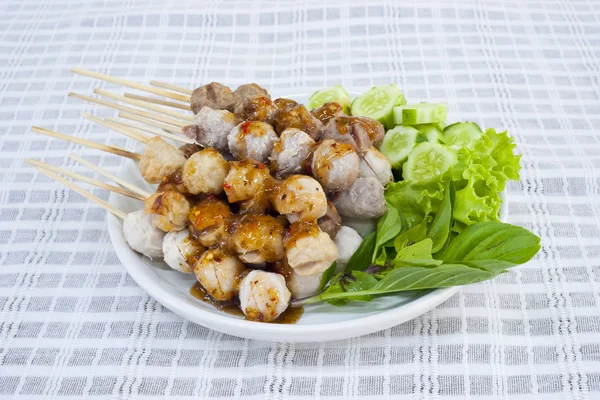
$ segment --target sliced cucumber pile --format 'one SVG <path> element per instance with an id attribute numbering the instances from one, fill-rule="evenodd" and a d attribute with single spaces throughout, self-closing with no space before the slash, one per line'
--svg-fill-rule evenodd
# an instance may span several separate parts
<path id="1" fill-rule="evenodd" d="M 387 132 L 379 149 L 389 160 L 393 168 L 398 169 L 402 167 L 402 163 L 406 160 L 409 154 L 417 143 L 417 138 L 420 132 L 412 127 L 398 126 Z"/>
<path id="2" fill-rule="evenodd" d="M 365 116 L 380 121 L 387 129 L 391 129 L 396 125 L 394 119 L 394 108 L 406 104 L 406 101 L 402 93 L 395 84 L 374 87 L 357 98 L 353 101 L 351 111 L 353 116 Z"/>
<path id="3" fill-rule="evenodd" d="M 457 162 L 456 153 L 446 146 L 436 143 L 423 142 L 415 146 L 408 156 L 407 160 L 403 165 L 403 179 L 414 181 L 425 180 L 437 177 L 443 174 L 452 166 Z"/>
<path id="4" fill-rule="evenodd" d="M 430 143 L 441 143 L 442 131 L 432 124 L 424 124 L 422 125 L 417 125 L 413 126 L 418 130 L 420 134 L 418 138 L 417 137 L 417 142 L 422 142 L 426 141 Z"/>
<path id="5" fill-rule="evenodd" d="M 480 139 L 483 133 L 479 126 L 472 122 L 458 122 L 445 127 L 443 131 L 442 141 L 450 147 L 456 150 L 465 147 L 470 147 L 472 143 Z"/>
<path id="6" fill-rule="evenodd" d="M 394 115 L 395 123 L 400 125 L 434 124 L 446 121 L 447 111 L 447 105 L 444 103 L 418 103 L 420 104 L 405 105 L 394 108 Z"/>
<path id="7" fill-rule="evenodd" d="M 347 92 L 343 87 L 338 85 L 335 85 L 328 88 L 322 89 L 318 91 L 311 95 L 306 106 L 308 110 L 311 110 L 320 107 L 324 104 L 328 102 L 336 102 L 342 105 L 344 113 L 350 116 L 351 108 L 351 101 L 349 96 Z"/>

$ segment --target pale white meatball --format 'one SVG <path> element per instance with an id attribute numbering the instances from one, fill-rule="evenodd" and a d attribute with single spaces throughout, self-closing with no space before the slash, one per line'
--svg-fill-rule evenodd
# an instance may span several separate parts
<path id="1" fill-rule="evenodd" d="M 291 223 L 299 220 L 313 221 L 324 216 L 327 211 L 327 199 L 322 187 L 316 180 L 305 175 L 292 175 L 284 180 L 277 188 L 273 200 L 273 204 L 276 211 L 286 216 Z"/>
<path id="2" fill-rule="evenodd" d="M 256 196 L 271 190 L 272 180 L 268 167 L 264 164 L 249 158 L 243 160 L 236 162 L 231 162 L 231 166 L 229 172 L 225 178 L 223 186 L 229 202 L 233 203 L 252 199 Z"/>
<path id="3" fill-rule="evenodd" d="M 188 222 L 188 214 L 190 210 L 190 203 L 184 195 L 174 190 L 169 190 L 159 193 L 154 193 L 145 200 L 144 212 L 151 217 L 152 225 L 166 232 L 183 230 Z"/>
<path id="4" fill-rule="evenodd" d="M 143 210 L 138 210 L 128 214 L 123 223 L 123 233 L 126 241 L 133 250 L 142 254 L 152 259 L 158 259 L 163 257 L 162 244 L 165 233 L 152 225 L 152 219 L 149 215 L 145 215 Z"/>
<path id="5" fill-rule="evenodd" d="M 194 272 L 198 280 L 204 288 L 215 300 L 222 301 L 231 300 L 238 291 L 241 277 L 246 269 L 243 263 L 236 257 L 226 252 L 219 248 L 214 248 L 206 251 L 198 260 L 194 266 Z"/>
<path id="6" fill-rule="evenodd" d="M 319 290 L 320 282 L 321 284 L 322 273 L 316 275 L 310 276 L 302 276 L 296 273 L 297 272 L 292 272 L 287 280 L 287 286 L 291 293 L 293 299 L 300 299 L 311 296 L 317 293 Z"/>
<path id="7" fill-rule="evenodd" d="M 337 191 L 345 189 L 351 186 L 358 177 L 360 170 L 360 158 L 352 146 L 346 143 L 337 142 L 331 139 L 327 139 L 319 143 L 315 149 L 313 154 L 311 166 L 312 174 L 323 187 L 326 191 Z"/>
<path id="8" fill-rule="evenodd" d="M 282 275 L 270 272 L 259 270 L 253 270 L 241 281 L 239 291 L 240 307 L 247 319 L 264 322 L 270 322 L 274 320 L 287 309 L 291 296 L 291 294 L 286 285 L 285 279 Z"/>
<path id="9" fill-rule="evenodd" d="M 305 276 L 314 276 L 322 273 L 330 267 L 338 258 L 338 250 L 335 244 L 328 234 L 321 231 L 316 222 L 309 222 L 301 221 L 292 224 L 284 242 L 288 264 L 298 275 Z"/>
<path id="10" fill-rule="evenodd" d="M 159 137 L 155 137 L 147 142 L 145 150 L 139 162 L 139 166 L 142 177 L 148 182 L 154 184 L 162 183 L 163 178 L 172 174 L 185 163 L 186 158 L 183 152 L 169 144 Z"/>
<path id="11" fill-rule="evenodd" d="M 276 218 L 269 215 L 258 215 L 246 214 L 234 223 L 231 230 L 230 243 L 240 259 L 245 262 L 251 264 L 261 264 L 267 262 L 275 262 L 281 260 L 284 256 L 284 252 L 283 239 L 285 227 L 285 219 L 281 217 Z"/>
<path id="12" fill-rule="evenodd" d="M 278 178 L 284 178 L 292 174 L 300 174 L 303 170 L 303 164 L 309 157 L 315 145 L 315 141 L 306 133 L 296 128 L 288 128 L 281 133 L 279 141 L 274 146 L 270 157 L 271 165 L 275 168 L 275 173 Z"/>
<path id="13" fill-rule="evenodd" d="M 236 126 L 237 122 L 235 115 L 227 110 L 216 110 L 205 106 L 194 116 L 194 124 L 195 128 L 192 132 L 196 135 L 195 140 L 201 145 L 205 147 L 212 147 L 221 152 L 227 152 L 229 148 L 227 142 L 227 138 L 232 129 Z"/>
<path id="14" fill-rule="evenodd" d="M 266 123 L 258 121 L 246 121 L 241 123 L 232 129 L 228 136 L 228 142 L 229 150 L 234 157 L 238 159 L 243 159 L 249 157 L 260 162 L 266 162 L 273 149 L 274 145 L 279 140 L 272 126 Z"/>
<path id="15" fill-rule="evenodd" d="M 188 229 L 186 229 L 176 232 L 170 232 L 165 235 L 163 241 L 162 248 L 164 255 L 164 259 L 165 263 L 175 270 L 184 273 L 189 274 L 193 272 L 193 262 L 195 261 L 195 257 L 200 255 L 205 249 L 204 247 L 193 240 Z"/>
<path id="16" fill-rule="evenodd" d="M 182 179 L 185 186 L 191 194 L 198 194 L 202 193 L 209 194 L 220 194 L 223 190 L 223 183 L 229 170 L 229 164 L 218 151 L 213 148 L 207 148 L 194 154 L 183 164 Z"/>
<path id="17" fill-rule="evenodd" d="M 388 159 L 379 151 L 375 147 L 371 147 L 361 158 L 360 163 L 360 177 L 374 177 L 384 186 L 393 181 L 392 166 Z"/>
<path id="18" fill-rule="evenodd" d="M 338 249 L 337 268 L 338 271 L 342 270 L 348 263 L 351 257 L 356 251 L 362 242 L 362 238 L 357 231 L 347 226 L 342 226 L 337 235 L 334 242 Z"/>

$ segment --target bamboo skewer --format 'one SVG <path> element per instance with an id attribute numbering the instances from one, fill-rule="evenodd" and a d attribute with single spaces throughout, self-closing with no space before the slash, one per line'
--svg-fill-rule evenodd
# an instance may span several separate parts
<path id="1" fill-rule="evenodd" d="M 140 122 L 149 125 L 165 130 L 171 133 L 182 133 L 182 128 L 178 127 L 169 126 L 169 125 L 133 114 L 125 112 L 121 112 L 117 115 L 122 118 Z"/>
<path id="2" fill-rule="evenodd" d="M 123 188 L 108 184 L 104 182 L 86 177 L 86 176 L 63 169 L 37 160 L 26 158 L 23 160 L 37 167 L 70 177 L 77 180 L 93 185 L 97 187 L 111 191 L 141 201 L 145 201 L 146 197 L 132 191 L 123 189 Z"/>
<path id="3" fill-rule="evenodd" d="M 151 138 L 146 135 L 129 128 L 117 125 L 116 123 L 106 121 L 100 118 L 94 116 L 88 113 L 84 113 L 83 116 L 87 119 L 100 125 L 122 134 L 133 139 L 142 143 L 147 143 Z"/>
<path id="4" fill-rule="evenodd" d="M 70 154 L 69 157 L 79 163 L 102 175 L 120 185 L 136 193 L 137 193 L 145 198 L 149 197 L 152 194 L 132 184 L 105 170 L 74 154 Z"/>
<path id="5" fill-rule="evenodd" d="M 118 84 L 139 90 L 173 99 L 189 103 L 191 98 L 187 95 L 184 95 L 163 90 L 152 86 L 141 84 L 121 78 L 113 77 L 109 75 L 99 73 L 75 67 L 73 67 L 71 72 L 78 74 L 105 81 Z"/>
<path id="6" fill-rule="evenodd" d="M 137 153 L 129 152 L 129 151 L 112 146 L 108 146 L 91 141 L 60 133 L 43 128 L 33 126 L 31 129 L 32 132 L 41 134 L 52 137 L 99 150 L 120 156 L 124 157 L 129 158 L 136 161 L 140 161 L 141 155 Z"/>
<path id="7" fill-rule="evenodd" d="M 70 92 L 68 95 L 72 97 L 110 108 L 151 119 L 161 121 L 181 128 L 189 124 L 164 116 L 151 113 L 116 103 L 107 101 L 76 93 Z"/>
<path id="8" fill-rule="evenodd" d="M 106 118 L 106 120 L 115 125 L 125 127 L 130 127 L 145 131 L 153 134 L 159 136 L 170 139 L 176 141 L 188 144 L 197 144 L 194 140 L 187 137 L 171 134 L 159 129 L 141 126 L 132 123 L 128 121 L 120 120 L 113 118 Z"/>
<path id="9" fill-rule="evenodd" d="M 158 81 L 152 80 L 150 83 L 150 85 L 161 88 L 170 90 L 191 96 L 193 92 L 193 90 L 176 85 Z"/>
<path id="10" fill-rule="evenodd" d="M 125 97 L 146 102 L 151 103 L 162 105 L 169 107 L 176 108 L 188 111 L 190 111 L 190 107 L 186 104 L 182 104 L 178 103 L 154 98 L 130 93 L 124 93 L 124 97 Z"/>
<path id="11" fill-rule="evenodd" d="M 70 181 L 65 179 L 58 175 L 48 170 L 38 167 L 36 167 L 36 170 L 41 173 L 61 183 L 70 189 L 73 190 L 89 200 L 103 207 L 107 210 L 112 213 L 119 218 L 124 220 L 127 216 L 127 214 L 117 209 L 102 199 L 88 192 Z"/>
<path id="12" fill-rule="evenodd" d="M 184 114 L 179 112 L 170 110 L 163 107 L 142 101 L 136 100 L 100 89 L 95 89 L 94 92 L 95 94 L 109 98 L 129 104 L 164 114 L 177 119 L 184 121 L 192 122 L 194 118 L 193 115 Z"/>

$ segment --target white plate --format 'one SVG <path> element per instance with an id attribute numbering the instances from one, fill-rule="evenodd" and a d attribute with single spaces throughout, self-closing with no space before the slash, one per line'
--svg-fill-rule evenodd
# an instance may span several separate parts
<path id="1" fill-rule="evenodd" d="M 163 262 L 152 261 L 133 251 L 125 241 L 122 231 L 122 222 L 109 213 L 108 224 L 111 241 L 120 260 L 134 280 L 155 299 L 163 305 L 186 319 L 218 331 L 243 338 L 281 342 L 312 342 L 344 339 L 376 332 L 399 324 L 421 315 L 440 304 L 458 291 L 458 287 L 440 289 L 418 294 L 408 293 L 379 298 L 367 303 L 352 302 L 342 307 L 337 307 L 327 304 L 310 305 L 305 307 L 304 313 L 297 323 L 288 325 L 253 322 L 219 311 L 209 304 L 195 298 L 188 292 L 195 282 L 195 275 L 185 275 L 171 269 Z M 155 188 L 145 182 L 139 172 L 138 165 L 129 160 L 124 165 L 119 174 L 121 178 L 153 192 Z M 135 200 L 111 193 L 109 203 L 126 213 L 141 209 L 143 205 Z M 284 96 L 303 103 L 307 101 L 307 95 Z M 507 215 L 507 203 L 505 197 L 500 214 L 503 221 Z"/>

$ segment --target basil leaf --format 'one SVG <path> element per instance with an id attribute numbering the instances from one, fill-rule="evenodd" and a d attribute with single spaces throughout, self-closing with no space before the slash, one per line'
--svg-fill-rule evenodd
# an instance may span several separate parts
<path id="1" fill-rule="evenodd" d="M 443 247 L 446 242 L 450 232 L 452 221 L 452 215 L 455 193 L 454 186 L 451 181 L 446 187 L 444 197 L 429 229 L 427 236 L 433 241 L 432 252 L 435 253 L 439 251 Z"/>
<path id="2" fill-rule="evenodd" d="M 381 247 L 380 250 L 380 252 L 376 259 L 374 260 L 373 264 L 381 266 L 384 266 L 387 262 L 388 257 L 386 249 L 386 247 Z"/>
<path id="3" fill-rule="evenodd" d="M 398 235 L 402 228 L 400 221 L 399 213 L 397 209 L 389 204 L 387 204 L 387 209 L 384 215 L 379 218 L 377 225 L 377 232 L 375 250 L 372 257 L 372 262 L 375 262 L 379 255 L 379 251 L 381 247 Z"/>
<path id="4" fill-rule="evenodd" d="M 335 281 L 333 285 L 320 295 L 332 305 L 339 306 L 343 305 L 348 302 L 350 298 L 339 297 L 337 298 L 333 297 L 327 300 L 327 296 L 339 296 L 343 293 L 348 293 L 352 295 L 344 297 L 351 297 L 352 300 L 357 301 L 363 301 L 367 302 L 372 300 L 373 295 L 369 294 L 353 294 L 359 292 L 365 292 L 369 290 L 379 282 L 371 275 L 361 271 L 353 271 L 352 273 L 340 275 Z"/>
<path id="5" fill-rule="evenodd" d="M 398 235 L 394 241 L 394 246 L 397 252 L 399 252 L 404 248 L 411 244 L 424 240 L 427 236 L 427 217 L 425 217 L 421 223 L 402 233 Z"/>
<path id="6" fill-rule="evenodd" d="M 335 272 L 337 266 L 337 262 L 335 260 L 330 267 L 326 270 L 322 274 L 319 286 L 318 291 L 322 291 L 330 280 Z"/>
<path id="7" fill-rule="evenodd" d="M 371 232 L 365 237 L 358 248 L 349 260 L 347 266 L 346 264 L 345 271 L 348 272 L 354 270 L 366 270 L 371 264 L 373 255 L 375 250 L 376 236 L 376 232 Z"/>
<path id="8" fill-rule="evenodd" d="M 430 238 L 426 238 L 426 239 L 405 247 L 398 252 L 395 258 L 392 263 L 395 265 L 402 263 L 403 261 L 420 260 L 432 260 L 432 241 Z"/>

